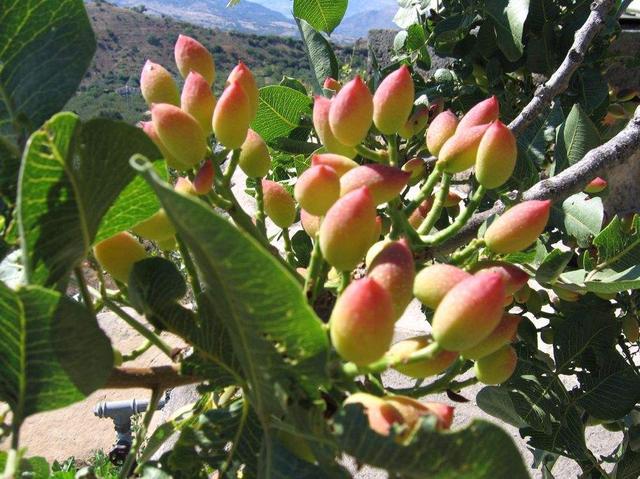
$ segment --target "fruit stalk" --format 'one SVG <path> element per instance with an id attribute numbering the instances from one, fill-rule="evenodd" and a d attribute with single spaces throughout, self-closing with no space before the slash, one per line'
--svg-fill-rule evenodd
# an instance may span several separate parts
<path id="1" fill-rule="evenodd" d="M 228 166 L 224 174 L 222 184 L 224 188 L 229 188 L 233 175 L 239 163 L 241 150 L 239 149 L 233 149 L 232 156 Z"/>
<path id="2" fill-rule="evenodd" d="M 440 189 L 431 209 L 422 223 L 417 230 L 418 234 L 425 234 L 430 232 L 441 215 L 442 210 L 448 194 L 451 182 L 452 175 L 448 173 L 444 173 L 441 180 Z"/>
<path id="3" fill-rule="evenodd" d="M 283 236 L 285 254 L 287 262 L 290 266 L 294 268 L 297 266 L 295 256 L 293 250 L 288 228 L 283 228 L 282 231 L 282 238 Z"/>
<path id="4" fill-rule="evenodd" d="M 323 269 L 323 258 L 318 235 L 317 233 L 313 241 L 313 247 L 304 288 L 305 295 L 308 299 L 309 304 L 313 305 L 315 303 L 316 295 L 316 290 L 315 285 L 320 279 Z"/>
<path id="5" fill-rule="evenodd" d="M 256 226 L 259 231 L 266 237 L 265 213 L 264 208 L 264 193 L 261 178 L 255 178 L 256 182 L 256 201 L 257 205 L 256 218 Z"/>
<path id="6" fill-rule="evenodd" d="M 361 156 L 377 163 L 386 164 L 387 160 L 386 156 L 371 149 L 362 144 L 361 144 L 354 147 L 356 152 Z"/>
<path id="7" fill-rule="evenodd" d="M 418 208 L 423 201 L 430 197 L 437 183 L 440 179 L 442 172 L 438 168 L 434 168 L 421 189 L 415 198 L 405 206 L 404 211 L 407 218 Z"/>
<path id="8" fill-rule="evenodd" d="M 389 165 L 393 167 L 398 167 L 398 139 L 396 134 L 392 134 L 387 137 L 388 147 Z"/>
<path id="9" fill-rule="evenodd" d="M 342 370 L 345 375 L 351 379 L 363 374 L 376 374 L 384 372 L 388 368 L 400 365 L 404 365 L 413 364 L 422 361 L 432 359 L 443 350 L 438 343 L 432 342 L 426 347 L 416 351 L 409 356 L 404 358 L 395 358 L 386 356 L 375 362 L 365 366 L 359 366 L 350 362 L 343 365 Z"/>
<path id="10" fill-rule="evenodd" d="M 421 239 L 425 246 L 430 246 L 439 244 L 447 240 L 459 231 L 468 221 L 479 206 L 485 194 L 486 190 L 483 186 L 479 185 L 478 187 L 471 197 L 471 198 L 465 209 L 456 217 L 453 223 L 444 229 L 432 235 L 423 237 Z"/>

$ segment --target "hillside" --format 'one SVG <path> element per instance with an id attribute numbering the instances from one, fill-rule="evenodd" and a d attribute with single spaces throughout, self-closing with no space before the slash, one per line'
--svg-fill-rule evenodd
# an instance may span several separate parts
<path id="1" fill-rule="evenodd" d="M 213 30 L 175 21 L 167 17 L 153 17 L 101 2 L 87 4 L 87 10 L 97 37 L 98 47 L 92 64 L 75 97 L 68 103 L 67 108 L 77 112 L 84 118 L 99 116 L 125 119 L 130 122 L 139 121 L 147 109 L 139 92 L 139 74 L 146 59 L 162 64 L 178 77 L 173 58 L 173 45 L 178 35 L 182 33 L 192 36 L 207 46 L 214 55 L 218 72 L 215 90 L 218 96 L 229 71 L 241 60 L 251 67 L 260 85 L 279 83 L 283 76 L 297 77 L 308 83 L 312 75 L 302 42 L 296 39 L 253 35 Z M 336 53 L 343 62 L 350 63 L 355 70 L 365 69 L 367 48 L 361 45 L 356 47 L 336 47 Z"/>

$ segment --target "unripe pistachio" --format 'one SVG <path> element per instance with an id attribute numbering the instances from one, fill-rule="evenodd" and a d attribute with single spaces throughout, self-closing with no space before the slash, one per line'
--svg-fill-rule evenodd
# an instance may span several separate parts
<path id="1" fill-rule="evenodd" d="M 296 213 L 296 208 L 294 200 L 284 187 L 278 183 L 270 180 L 263 179 L 262 183 L 264 199 L 264 209 L 267 216 L 278 226 L 284 229 L 289 227 L 295 221 Z"/>
<path id="2" fill-rule="evenodd" d="M 447 195 L 444 201 L 443 206 L 446 208 L 453 208 L 457 207 L 462 200 L 462 198 L 457 192 L 453 191 L 448 191 Z"/>
<path id="3" fill-rule="evenodd" d="M 140 125 L 143 130 L 147 135 L 154 143 L 157 146 L 166 162 L 167 166 L 180 171 L 184 171 L 190 168 L 177 161 L 171 154 L 164 145 L 160 139 L 153 125 L 153 122 L 149 121 L 150 122 L 141 122 Z"/>
<path id="4" fill-rule="evenodd" d="M 562 287 L 558 285 L 552 285 L 552 289 L 556 295 L 559 299 L 568 302 L 576 302 L 581 298 L 580 294 L 576 292 Z"/>
<path id="5" fill-rule="evenodd" d="M 367 86 L 359 76 L 345 85 L 331 102 L 329 114 L 329 122 L 330 128 L 335 138 L 344 145 L 354 147 L 360 144 L 365 139 L 373 121 L 373 98 Z"/>
<path id="6" fill-rule="evenodd" d="M 235 82 L 237 82 L 243 89 L 249 101 L 250 107 L 250 121 L 254 119 L 258 108 L 259 98 L 259 91 L 253 74 L 249 68 L 242 62 L 239 62 L 237 66 L 232 70 L 227 80 L 226 85 L 227 87 Z"/>
<path id="7" fill-rule="evenodd" d="M 433 120 L 427 129 L 426 138 L 427 147 L 430 153 L 435 156 L 438 156 L 441 149 L 448 139 L 454 135 L 458 125 L 458 119 L 452 111 L 448 110 L 437 115 Z"/>
<path id="8" fill-rule="evenodd" d="M 330 90 L 336 93 L 340 91 L 342 87 L 342 84 L 337 80 L 333 78 L 329 77 L 327 77 L 324 82 L 323 84 L 323 88 L 327 90 Z"/>
<path id="9" fill-rule="evenodd" d="M 302 460 L 314 464 L 318 461 L 317 460 L 310 445 L 304 438 L 284 430 L 278 430 L 275 435 L 286 449 L 287 449 L 297 457 Z"/>
<path id="10" fill-rule="evenodd" d="M 350 271 L 355 268 L 370 247 L 372 238 L 376 227 L 376 211 L 372 196 L 367 187 L 362 187 L 343 196 L 330 208 L 325 217 L 320 228 L 320 245 L 323 255 L 329 264 L 342 271 Z"/>
<path id="11" fill-rule="evenodd" d="M 413 430 L 422 416 L 435 416 L 437 420 L 436 423 L 436 430 L 441 431 L 449 429 L 453 421 L 454 408 L 445 404 L 437 403 L 423 403 L 415 399 L 405 396 L 385 396 L 385 401 L 397 409 L 403 417 L 403 422 L 408 426 L 409 430 L 400 437 L 401 440 L 409 437 Z"/>
<path id="12" fill-rule="evenodd" d="M 508 210 L 494 221 L 487 229 L 484 236 L 487 246 L 496 253 L 505 254 L 521 251 L 532 245 L 543 232 L 547 224 L 550 215 L 551 201 L 547 200 L 541 201 L 533 200 L 517 204 Z"/>
<path id="13" fill-rule="evenodd" d="M 307 212 L 302 208 L 300 213 L 302 226 L 305 231 L 312 239 L 316 237 L 320 229 L 321 221 L 321 217 L 313 215 Z"/>
<path id="14" fill-rule="evenodd" d="M 415 90 L 414 85 L 409 68 L 405 65 L 390 74 L 381 82 L 373 97 L 373 120 L 376 127 L 380 132 L 386 135 L 394 134 L 405 125 L 412 111 L 415 94 Z"/>
<path id="15" fill-rule="evenodd" d="M 415 270 L 413 256 L 406 240 L 401 238 L 401 240 L 388 243 L 373 259 L 368 269 L 368 276 L 373 279 L 390 293 L 394 310 L 395 318 L 399 319 L 413 298 L 413 285 L 415 274 Z"/>
<path id="16" fill-rule="evenodd" d="M 498 119 L 500 110 L 499 107 L 499 102 L 496 96 L 493 96 L 483 101 L 478 103 L 467 112 L 460 121 L 458 126 L 457 131 L 463 132 L 475 126 L 488 124 Z"/>
<path id="17" fill-rule="evenodd" d="M 252 117 L 252 107 L 249 98 L 240 84 L 234 81 L 229 84 L 224 90 L 215 107 L 212 122 L 212 127 L 218 141 L 224 145 L 227 149 L 237 149 L 241 147 L 247 138 L 249 127 Z"/>
<path id="18" fill-rule="evenodd" d="M 372 244 L 376 243 L 379 239 L 382 233 L 383 225 L 383 221 L 381 216 L 377 216 L 376 215 L 374 232 L 370 244 Z"/>
<path id="19" fill-rule="evenodd" d="M 333 346 L 341 357 L 358 365 L 365 365 L 380 359 L 389 349 L 393 335 L 395 319 L 390 294 L 373 279 L 364 277 L 351 283 L 338 298 L 330 318 L 330 335 Z"/>
<path id="20" fill-rule="evenodd" d="M 518 327 L 522 319 L 519 315 L 505 314 L 496 328 L 492 331 L 490 335 L 480 343 L 474 347 L 461 352 L 462 356 L 467 359 L 477 360 L 493 353 L 505 345 L 514 341 L 517 335 Z"/>
<path id="21" fill-rule="evenodd" d="M 157 245 L 160 250 L 165 252 L 174 251 L 177 249 L 177 242 L 175 236 L 164 240 L 160 240 L 156 242 Z"/>
<path id="22" fill-rule="evenodd" d="M 385 239 L 380 241 L 375 242 L 369 249 L 366 254 L 365 261 L 365 266 L 368 270 L 370 268 L 373 261 L 382 250 L 388 245 L 392 243 L 392 240 Z"/>
<path id="23" fill-rule="evenodd" d="M 430 108 L 425 105 L 419 105 L 404 124 L 398 131 L 398 134 L 404 139 L 410 139 L 424 130 L 428 123 L 430 115 Z"/>
<path id="24" fill-rule="evenodd" d="M 145 239 L 153 241 L 163 241 L 174 237 L 176 232 L 175 228 L 169 219 L 164 209 L 161 209 L 147 219 L 140 222 L 131 229 L 135 234 Z"/>
<path id="25" fill-rule="evenodd" d="M 407 185 L 410 177 L 409 173 L 405 172 L 398 168 L 380 164 L 367 164 L 356 167 L 345 174 L 340 178 L 341 190 L 342 196 L 365 185 L 370 191 L 376 205 L 388 202 L 398 196 Z"/>
<path id="26" fill-rule="evenodd" d="M 411 186 L 413 186 L 420 182 L 426 175 L 426 165 L 424 160 L 418 157 L 414 157 L 408 161 L 402 166 L 402 170 L 410 174 L 409 183 L 407 183 Z"/>
<path id="27" fill-rule="evenodd" d="M 503 280 L 499 273 L 488 273 L 478 276 L 472 276 L 460 282 L 447 293 L 436 309 L 432 321 L 432 334 L 435 340 L 445 349 L 451 351 L 462 351 L 472 348 L 487 338 L 500 322 L 503 311 L 503 302 L 506 295 Z"/>
<path id="28" fill-rule="evenodd" d="M 163 144 L 171 155 L 180 163 L 190 168 L 198 164 L 205 157 L 207 150 L 206 136 L 199 124 L 192 116 L 175 106 L 167 104 L 154 104 L 151 108 L 153 126 Z"/>
<path id="29" fill-rule="evenodd" d="M 432 358 L 409 364 L 401 364 L 393 367 L 399 372 L 410 377 L 418 379 L 430 377 L 439 374 L 453 364 L 459 356 L 458 352 L 443 351 L 438 353 Z M 406 339 L 394 344 L 389 351 L 388 355 L 394 359 L 406 359 L 412 354 L 426 347 L 433 342 L 433 338 L 427 335 Z"/>
<path id="30" fill-rule="evenodd" d="M 313 120 L 314 128 L 322 144 L 327 152 L 345 156 L 349 158 L 354 158 L 357 153 L 353 147 L 346 146 L 339 142 L 331 130 L 329 122 L 329 112 L 333 101 L 323 96 L 316 96 L 314 100 L 313 115 Z"/>
<path id="31" fill-rule="evenodd" d="M 429 198 L 424 200 L 409 217 L 408 220 L 409 224 L 415 229 L 418 229 L 424 220 L 431 209 L 433 205 L 433 198 Z"/>
<path id="32" fill-rule="evenodd" d="M 323 165 L 328 166 L 334 169 L 339 177 L 341 177 L 349 171 L 357 167 L 359 165 L 354 160 L 342 155 L 330 153 L 326 153 L 322 154 L 316 154 L 312 156 L 311 162 L 312 166 Z"/>
<path id="33" fill-rule="evenodd" d="M 187 177 L 178 177 L 174 186 L 175 191 L 184 195 L 195 195 L 197 194 L 193 184 Z"/>
<path id="34" fill-rule="evenodd" d="M 625 336 L 629 342 L 637 342 L 640 338 L 640 327 L 635 317 L 630 314 L 623 319 L 622 324 L 622 330 Z"/>
<path id="35" fill-rule="evenodd" d="M 592 194 L 599 193 L 606 189 L 608 185 L 607 181 L 600 177 L 597 177 L 589 183 L 584 189 L 584 193 Z"/>
<path id="36" fill-rule="evenodd" d="M 206 160 L 201 166 L 198 171 L 194 179 L 193 184 L 193 189 L 196 195 L 205 195 L 209 193 L 212 189 L 215 175 L 215 171 L 211 160 Z"/>
<path id="37" fill-rule="evenodd" d="M 126 284 L 134 264 L 135 263 L 146 258 L 147 256 L 145 249 L 132 235 L 126 232 L 122 232 L 100 242 L 94 246 L 94 255 L 99 264 L 115 279 Z"/>
<path id="38" fill-rule="evenodd" d="M 423 269 L 416 275 L 413 292 L 415 297 L 426 306 L 435 310 L 447 293 L 459 283 L 472 276 L 463 270 L 454 266 L 445 264 L 434 264 Z"/>
<path id="39" fill-rule="evenodd" d="M 239 159 L 239 166 L 247 176 L 261 178 L 267 175 L 271 166 L 271 159 L 268 147 L 260 135 L 251 129 L 248 129 L 246 138 L 241 147 L 241 151 Z"/>
<path id="40" fill-rule="evenodd" d="M 489 260 L 476 263 L 471 270 L 470 273 L 481 274 L 491 272 L 499 273 L 503 277 L 505 288 L 506 295 L 512 295 L 524 287 L 529 279 L 529 275 L 522 269 L 510 263 L 502 261 L 487 261 Z"/>
<path id="41" fill-rule="evenodd" d="M 181 109 L 195 118 L 204 132 L 208 134 L 212 132 L 212 119 L 216 101 L 209 85 L 203 76 L 195 72 L 191 72 L 187 77 L 182 91 L 181 102 Z"/>
<path id="42" fill-rule="evenodd" d="M 300 176 L 295 186 L 294 193 L 295 198 L 303 209 L 314 215 L 323 216 L 336 201 L 340 196 L 340 180 L 335 170 L 327 166 L 320 165 L 313 166 L 305 171 Z"/>
<path id="43" fill-rule="evenodd" d="M 361 404 L 364 408 L 364 410 L 367 415 L 370 428 L 377 433 L 384 436 L 388 436 L 394 424 L 402 424 L 404 420 L 399 411 L 385 400 L 367 393 L 355 393 L 348 397 L 343 403 L 345 406 L 351 404 Z"/>
<path id="44" fill-rule="evenodd" d="M 210 86 L 214 83 L 216 75 L 215 64 L 211 53 L 198 41 L 190 37 L 183 35 L 179 35 L 174 48 L 174 53 L 176 64 L 180 73 L 183 78 L 187 78 L 190 72 L 196 72 L 202 76 Z"/>
<path id="45" fill-rule="evenodd" d="M 553 329 L 548 328 L 541 331 L 541 339 L 543 343 L 551 345 L 554 343 L 555 335 L 555 331 L 554 333 Z"/>
<path id="46" fill-rule="evenodd" d="M 525 284 L 523 287 L 514 293 L 514 298 L 517 303 L 522 304 L 526 304 L 531 296 L 531 288 L 527 285 L 529 284 Z"/>
<path id="47" fill-rule="evenodd" d="M 147 60 L 144 66 L 141 74 L 140 83 L 141 92 L 148 106 L 158 103 L 166 103 L 177 106 L 180 104 L 180 96 L 178 88 L 172 76 L 165 68 L 158 64 Z"/>
<path id="48" fill-rule="evenodd" d="M 478 182 L 486 188 L 493 189 L 500 187 L 511 177 L 515 168 L 518 154 L 516 139 L 507 126 L 497 120 L 488 128 L 481 140 L 478 149 L 475 166 L 475 174 Z"/>
<path id="49" fill-rule="evenodd" d="M 437 167 L 443 171 L 452 174 L 459 173 L 470 168 L 475 164 L 478 150 L 481 140 L 483 136 L 489 127 L 489 125 L 480 125 L 457 131 L 452 137 L 447 140 L 438 153 Z"/>
<path id="50" fill-rule="evenodd" d="M 512 346 L 506 345 L 497 351 L 476 361 L 474 368 L 475 374 L 479 381 L 488 385 L 496 385 L 504 383 L 511 377 L 515 370 L 517 365 L 517 356 L 516 352 Z"/>

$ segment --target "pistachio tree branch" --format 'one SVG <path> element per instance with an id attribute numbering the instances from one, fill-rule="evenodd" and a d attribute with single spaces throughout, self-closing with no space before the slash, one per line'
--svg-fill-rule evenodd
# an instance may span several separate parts
<path id="1" fill-rule="evenodd" d="M 103 388 L 108 389 L 120 389 L 143 388 L 154 390 L 162 390 L 202 382 L 203 378 L 180 374 L 178 365 L 167 365 L 145 368 L 115 367 Z"/>
<path id="2" fill-rule="evenodd" d="M 522 201 L 550 199 L 554 202 L 562 201 L 573 194 L 580 192 L 591 180 L 630 158 L 635 153 L 640 151 L 640 107 L 624 129 L 609 141 L 587 153 L 582 160 L 566 169 L 556 176 L 542 180 L 523 193 Z M 491 209 L 475 214 L 460 232 L 441 245 L 431 250 L 432 255 L 447 254 L 465 244 L 475 236 L 477 231 L 486 219 L 495 214 L 501 214 L 505 209 L 505 205 L 498 200 Z"/>
<path id="3" fill-rule="evenodd" d="M 591 6 L 591 13 L 581 28 L 576 31 L 573 43 L 560 66 L 543 85 L 539 86 L 533 98 L 509 125 L 509 127 L 515 136 L 519 136 L 528 126 L 533 121 L 549 106 L 554 98 L 568 88 L 571 77 L 583 62 L 588 49 L 592 41 L 604 27 L 607 14 L 616 2 L 612 0 L 595 0 Z"/>

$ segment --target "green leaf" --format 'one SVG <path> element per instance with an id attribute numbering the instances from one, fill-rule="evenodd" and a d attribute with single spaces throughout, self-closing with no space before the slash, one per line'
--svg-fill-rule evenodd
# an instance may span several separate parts
<path id="1" fill-rule="evenodd" d="M 96 239 L 130 228 L 157 211 L 159 204 L 147 186 L 139 182 L 127 189 L 136 177 L 128 162 L 132 155 L 140 153 L 152 158 L 160 157 L 158 150 L 148 137 L 138 128 L 119 122 L 99 118 L 82 124 L 76 115 L 69 113 L 57 114 L 30 138 L 23 158 L 18 197 L 18 219 L 27 277 L 30 283 L 52 285 L 65 280 L 72 268 L 87 255 L 89 249 Z M 117 200 L 124 190 L 126 195 Z M 102 221 L 106 214 L 108 221 Z"/>
<path id="2" fill-rule="evenodd" d="M 334 418 L 334 426 L 336 437 L 342 449 L 360 462 L 379 467 L 406 478 L 422 479 L 427 477 L 431 479 L 475 479 L 483 477 L 498 479 L 525 478 L 529 476 L 522 459 L 510 435 L 497 426 L 486 421 L 476 420 L 466 427 L 455 431 L 440 433 L 433 430 L 433 425 L 424 419 L 409 445 L 400 445 L 391 437 L 379 435 L 370 429 L 367 417 L 363 412 L 360 405 L 353 404 L 341 409 Z"/>
<path id="3" fill-rule="evenodd" d="M 346 12 L 348 0 L 293 0 L 293 12 L 294 16 L 304 20 L 315 29 L 323 32 L 330 33 L 340 24 Z"/>
<path id="4" fill-rule="evenodd" d="M 247 385 L 246 392 L 261 421 L 266 424 L 270 415 L 282 413 L 281 401 L 293 381 L 311 396 L 318 395 L 318 387 L 328 381 L 326 367 L 328 348 L 328 341 L 321 322 L 307 303 L 300 285 L 277 260 L 251 237 L 239 230 L 200 201 L 175 192 L 156 175 L 150 164 L 138 161 L 137 166 L 148 183 L 154 188 L 163 206 L 183 241 L 192 253 L 201 273 L 201 279 L 205 285 L 205 294 L 212 303 L 211 320 L 224 325 L 233 346 L 233 351 L 242 369 Z"/>
<path id="5" fill-rule="evenodd" d="M 268 144 L 279 138 L 287 137 L 300 126 L 303 117 L 311 114 L 311 102 L 310 98 L 298 91 L 284 86 L 268 86 L 260 89 L 258 111 L 252 127 Z"/>
<path id="6" fill-rule="evenodd" d="M 85 308 L 56 292 L 36 286 L 30 286 L 14 292 L 0 282 L 0 400 L 8 403 L 14 413 L 14 420 L 18 425 L 29 415 L 66 406 L 83 399 L 89 394 L 104 385 L 113 365 L 113 354 L 109 340 L 99 327 L 94 317 Z"/>
<path id="7" fill-rule="evenodd" d="M 557 143 L 555 153 L 557 165 L 555 171 L 556 174 L 567 167 L 581 161 L 588 152 L 602 143 L 599 132 L 589 117 L 579 104 L 575 104 L 567 117 L 565 122 L 558 131 Z"/>
<path id="8" fill-rule="evenodd" d="M 299 266 L 305 268 L 309 265 L 311 254 L 313 247 L 312 241 L 309 237 L 304 231 L 300 230 L 301 231 L 296 232 L 291 239 L 292 247 L 297 261 Z"/>
<path id="9" fill-rule="evenodd" d="M 609 99 L 609 90 L 608 83 L 599 69 L 591 68 L 582 68 L 576 74 L 575 81 L 577 86 L 580 104 L 586 112 L 592 112 Z"/>
<path id="10" fill-rule="evenodd" d="M 319 32 L 303 19 L 295 18 L 303 40 L 312 70 L 314 74 L 314 90 L 319 94 L 323 92 L 322 87 L 326 78 L 330 77 L 335 79 L 339 79 L 339 67 L 338 62 L 332 47 L 328 40 Z M 306 91 L 301 93 L 306 95 Z M 296 90 L 300 91 L 297 87 Z"/>
<path id="11" fill-rule="evenodd" d="M 562 273 L 573 257 L 573 251 L 561 251 L 557 249 L 554 249 L 546 256 L 536 272 L 536 280 L 540 283 L 554 283 Z"/>
<path id="12" fill-rule="evenodd" d="M 40 0 L 36 2 L 27 2 L 23 0 L 4 0 L 0 5 L 0 134 L 17 135 L 27 134 L 39 127 L 50 116 L 62 109 L 70 97 L 75 93 L 90 63 L 96 48 L 96 42 L 82 0 Z"/>
<path id="13" fill-rule="evenodd" d="M 604 210 L 601 198 L 592 198 L 584 193 L 579 193 L 569 197 L 563 202 L 562 207 L 565 216 L 564 223 L 567 233 L 575 238 L 581 248 L 586 248 L 590 246 L 594 237 L 601 231 L 604 215 Z"/>
<path id="14" fill-rule="evenodd" d="M 516 62 L 522 55 L 524 50 L 523 37 L 524 24 L 528 16 L 529 8 L 529 0 L 488 0 L 485 4 L 486 13 L 492 20 L 494 24 L 498 41 L 498 45 L 509 61 Z"/>
<path id="15" fill-rule="evenodd" d="M 479 408 L 486 413 L 503 421 L 515 427 L 520 428 L 524 427 L 528 425 L 517 412 L 509 391 L 507 388 L 492 386 L 488 386 L 480 390 L 476 397 L 476 402 Z"/>

